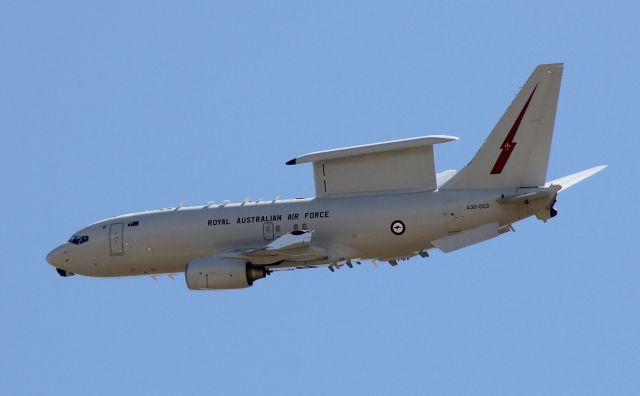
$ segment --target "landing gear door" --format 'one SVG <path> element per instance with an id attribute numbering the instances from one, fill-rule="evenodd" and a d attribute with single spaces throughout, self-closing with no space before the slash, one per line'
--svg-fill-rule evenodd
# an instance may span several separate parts
<path id="1" fill-rule="evenodd" d="M 123 240 L 123 229 L 124 223 L 115 223 L 110 225 L 110 252 L 112 256 L 119 255 L 124 255 Z"/>

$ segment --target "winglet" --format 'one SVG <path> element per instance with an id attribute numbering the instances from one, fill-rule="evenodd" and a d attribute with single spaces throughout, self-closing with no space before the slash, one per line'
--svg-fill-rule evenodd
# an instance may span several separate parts
<path id="1" fill-rule="evenodd" d="M 567 176 L 546 183 L 545 187 L 548 187 L 552 185 L 558 185 L 563 188 L 559 191 L 564 191 L 569 188 L 587 178 L 605 169 L 608 165 L 601 165 Z"/>
<path id="2" fill-rule="evenodd" d="M 297 161 L 297 158 L 294 158 L 286 162 L 286 165 L 295 165 Z"/>

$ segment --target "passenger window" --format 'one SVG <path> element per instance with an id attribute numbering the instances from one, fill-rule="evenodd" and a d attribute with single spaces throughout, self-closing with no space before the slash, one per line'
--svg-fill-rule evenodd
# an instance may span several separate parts
<path id="1" fill-rule="evenodd" d="M 293 229 L 295 230 L 293 231 L 298 231 L 299 229 L 299 228 L 298 224 L 294 224 Z"/>

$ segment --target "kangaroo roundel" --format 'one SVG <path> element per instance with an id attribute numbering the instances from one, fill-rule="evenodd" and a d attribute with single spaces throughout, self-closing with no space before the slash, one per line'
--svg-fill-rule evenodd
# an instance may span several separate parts
<path id="1" fill-rule="evenodd" d="M 404 223 L 400 220 L 396 220 L 392 222 L 391 227 L 390 227 L 393 234 L 398 235 L 402 235 L 405 231 L 406 228 Z"/>

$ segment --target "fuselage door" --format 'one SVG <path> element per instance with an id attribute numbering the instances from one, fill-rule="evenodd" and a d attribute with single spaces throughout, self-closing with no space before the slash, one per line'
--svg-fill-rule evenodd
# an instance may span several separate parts
<path id="1" fill-rule="evenodd" d="M 263 236 L 265 240 L 273 240 L 274 238 L 274 226 L 272 222 L 267 222 L 263 223 Z"/>
<path id="2" fill-rule="evenodd" d="M 123 240 L 123 229 L 124 223 L 115 223 L 110 225 L 110 251 L 111 255 L 124 255 Z"/>

